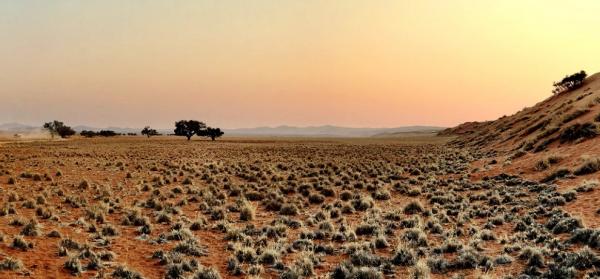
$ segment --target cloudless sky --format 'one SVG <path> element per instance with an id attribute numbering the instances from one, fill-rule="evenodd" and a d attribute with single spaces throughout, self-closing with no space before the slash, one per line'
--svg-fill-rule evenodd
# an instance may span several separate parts
<path id="1" fill-rule="evenodd" d="M 590 73 L 600 71 L 600 1 L 484 1 L 403 1 L 239 0 L 191 1 L 77 0 L 2 0 L 0 4 L 0 123 L 13 122 L 36 124 L 55 119 L 74 125 L 117 126 L 169 128 L 177 119 L 200 119 L 211 125 L 228 128 L 278 125 L 282 124 L 303 126 L 328 124 L 356 127 L 391 127 L 417 124 L 451 126 L 466 121 L 494 119 L 532 105 L 551 95 L 551 82 L 582 68 Z"/>

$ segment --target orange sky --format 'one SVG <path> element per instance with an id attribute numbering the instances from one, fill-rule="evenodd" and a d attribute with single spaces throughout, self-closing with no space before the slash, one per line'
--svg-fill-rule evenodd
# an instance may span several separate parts
<path id="1" fill-rule="evenodd" d="M 599 1 L 288 1 L 125 1 L 117 0 L 87 1 L 52 1 L 6 0 L 0 2 L 0 121 L 38 124 L 56 118 L 72 125 L 121 126 L 170 128 L 177 119 L 200 119 L 211 125 L 228 128 L 278 125 L 282 124 L 303 126 L 328 124 L 357 127 L 389 127 L 420 124 L 427 125 L 452 126 L 464 121 L 493 119 L 531 105 L 550 95 L 552 81 L 582 69 L 592 73 L 600 70 Z"/>

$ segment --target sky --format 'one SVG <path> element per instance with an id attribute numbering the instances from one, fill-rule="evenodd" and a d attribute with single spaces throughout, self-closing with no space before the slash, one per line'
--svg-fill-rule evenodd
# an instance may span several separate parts
<path id="1" fill-rule="evenodd" d="M 352 127 L 393 127 L 411 125 L 453 126 L 466 121 L 492 120 L 530 106 L 550 96 L 552 82 L 582 69 L 591 74 L 600 71 L 599 1 L 512 1 L 462 0 L 448 1 L 260 0 L 170 1 L 118 0 L 79 1 L 75 0 L 2 0 L 0 4 L 0 123 L 14 122 L 37 124 L 56 119 L 72 125 L 170 128 L 178 119 L 199 119 L 212 126 L 227 128 L 286 125 L 305 126 L 329 124 Z"/>

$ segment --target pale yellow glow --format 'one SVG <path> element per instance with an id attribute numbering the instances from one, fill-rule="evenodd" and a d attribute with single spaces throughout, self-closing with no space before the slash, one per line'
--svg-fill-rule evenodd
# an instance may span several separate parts
<path id="1" fill-rule="evenodd" d="M 492 119 L 533 104 L 550 95 L 552 81 L 566 74 L 583 69 L 591 73 L 600 70 L 600 38 L 598 34 L 600 1 L 247 1 L 16 1 L 0 1 L 0 122 L 38 123 L 51 119 L 60 119 L 73 124 L 170 127 L 174 120 L 185 118 L 201 119 L 213 125 L 230 128 L 269 125 L 333 125 L 386 127 L 419 124 L 451 126 L 464 121 Z"/>

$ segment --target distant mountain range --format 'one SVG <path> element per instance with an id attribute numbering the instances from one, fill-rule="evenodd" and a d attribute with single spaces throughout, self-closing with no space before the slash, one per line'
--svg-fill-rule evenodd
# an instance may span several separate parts
<path id="1" fill-rule="evenodd" d="M 302 127 L 289 126 L 285 126 L 229 129 L 223 129 L 226 135 L 239 136 L 276 136 L 289 137 L 298 136 L 321 137 L 357 137 L 392 136 L 407 133 L 434 133 L 444 129 L 446 127 L 426 126 L 410 126 L 390 128 L 355 128 L 335 126 L 330 125 Z M 26 125 L 18 123 L 7 123 L 5 124 L 0 124 L 0 131 L 15 133 L 19 133 L 39 130 L 40 127 Z M 72 127 L 75 131 L 80 132 L 83 130 L 97 131 L 102 130 L 111 130 L 120 133 L 140 133 L 141 128 L 133 128 L 111 127 L 100 128 L 82 125 Z M 160 133 L 169 134 L 174 131 L 171 129 L 157 129 Z"/>
<path id="2" fill-rule="evenodd" d="M 354 128 L 327 125 L 323 126 L 298 127 L 290 126 L 266 127 L 232 129 L 224 129 L 226 133 L 231 135 L 250 136 L 300 136 L 323 137 L 367 137 L 378 136 L 388 134 L 407 133 L 436 132 L 445 129 L 441 127 L 427 126 L 411 126 L 391 128 Z"/>

